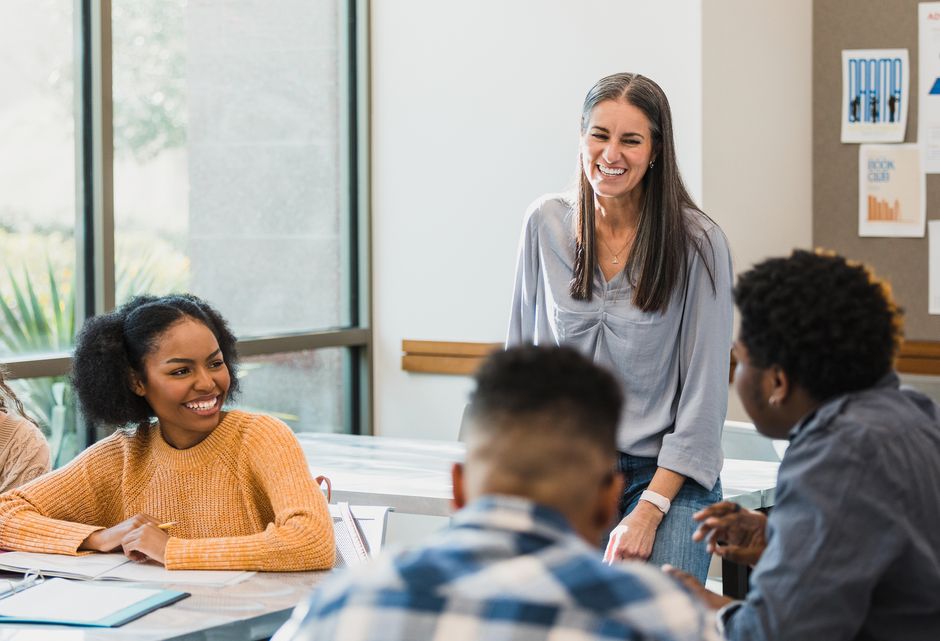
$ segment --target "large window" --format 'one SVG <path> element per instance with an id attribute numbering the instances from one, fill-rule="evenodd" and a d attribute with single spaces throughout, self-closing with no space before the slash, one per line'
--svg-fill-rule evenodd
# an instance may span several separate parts
<path id="1" fill-rule="evenodd" d="M 14 387 L 48 434 L 60 465 L 99 435 L 84 427 L 71 399 L 66 376 L 74 333 L 86 317 L 107 311 L 135 294 L 190 291 L 211 301 L 234 326 L 244 361 L 241 406 L 278 415 L 297 431 L 370 431 L 367 380 L 370 333 L 368 329 L 365 203 L 358 186 L 365 184 L 363 94 L 364 1 L 290 0 L 276 4 L 237 0 L 221 3 L 186 0 L 11 0 L 0 4 L 0 52 L 9 63 L 0 66 L 0 249 L 5 269 L 0 278 L 0 359 L 14 372 Z"/>

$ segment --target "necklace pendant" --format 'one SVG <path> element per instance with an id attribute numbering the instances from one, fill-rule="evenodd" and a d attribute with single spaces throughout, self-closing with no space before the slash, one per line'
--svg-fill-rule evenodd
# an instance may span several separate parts
<path id="1" fill-rule="evenodd" d="M 616 256 L 611 260 L 612 264 L 619 264 L 619 262 Z"/>

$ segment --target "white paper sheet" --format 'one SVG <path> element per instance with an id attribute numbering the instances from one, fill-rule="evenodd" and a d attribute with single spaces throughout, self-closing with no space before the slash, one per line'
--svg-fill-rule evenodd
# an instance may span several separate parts
<path id="1" fill-rule="evenodd" d="M 940 315 L 940 220 L 932 220 L 927 222 L 928 228 L 929 262 L 928 266 L 929 272 L 928 299 L 928 313 L 932 315 Z"/>
<path id="2" fill-rule="evenodd" d="M 922 145 L 923 157 L 923 170 L 927 173 L 940 173 L 940 2 L 919 3 L 919 69 L 918 98 L 919 102 L 918 117 L 918 141 Z"/>
<path id="3" fill-rule="evenodd" d="M 925 178 L 921 168 L 921 151 L 917 144 L 900 144 L 896 145 L 859 145 L 859 235 L 865 237 L 923 237 L 925 232 Z"/>
<path id="4" fill-rule="evenodd" d="M 44 620 L 50 617 L 50 610 L 54 609 L 55 619 L 81 623 L 90 623 L 98 621 L 160 593 L 160 589 L 131 588 L 115 585 L 110 586 L 90 583 L 77 583 L 64 579 L 50 579 L 37 586 L 0 600 L 0 615 L 28 619 Z"/>
<path id="5" fill-rule="evenodd" d="M 842 58 L 841 141 L 845 143 L 886 142 L 903 142 L 906 130 L 909 94 L 909 62 L 907 49 L 874 49 L 870 50 L 843 50 Z"/>
<path id="6" fill-rule="evenodd" d="M 14 552 L 0 553 L 0 568 L 16 571 L 40 570 L 45 576 L 63 576 L 69 578 L 116 580 L 173 584 L 232 585 L 252 576 L 255 572 L 237 571 L 195 570 L 167 570 L 162 566 L 153 563 L 141 564 L 131 561 L 122 554 L 95 554 L 76 556 L 40 553 Z"/>

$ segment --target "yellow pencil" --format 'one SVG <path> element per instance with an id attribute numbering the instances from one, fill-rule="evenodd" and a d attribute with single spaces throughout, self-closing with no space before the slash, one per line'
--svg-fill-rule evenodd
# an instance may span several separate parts
<path id="1" fill-rule="evenodd" d="M 162 530 L 165 530 L 170 528 L 176 525 L 178 523 L 175 521 L 171 522 L 168 522 L 159 524 L 157 527 Z"/>

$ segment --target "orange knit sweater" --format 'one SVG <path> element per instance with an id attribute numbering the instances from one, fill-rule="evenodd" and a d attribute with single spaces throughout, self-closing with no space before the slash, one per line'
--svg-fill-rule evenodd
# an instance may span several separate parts
<path id="1" fill-rule="evenodd" d="M 27 419 L 0 411 L 0 492 L 4 492 L 18 487 L 49 471 L 50 467 L 50 454 L 47 442 L 41 431 Z"/>
<path id="2" fill-rule="evenodd" d="M 325 499 L 313 481 L 298 441 L 286 425 L 272 417 L 231 410 L 205 440 L 190 449 L 177 450 L 166 443 L 156 425 L 130 432 L 120 431 L 90 447 L 68 465 L 0 497 L 0 548 L 73 555 L 91 532 L 114 525 L 141 512 L 162 521 L 178 523 L 170 529 L 165 557 L 167 569 L 235 569 L 273 571 L 327 569 L 333 567 L 335 550 L 331 519 Z"/>

